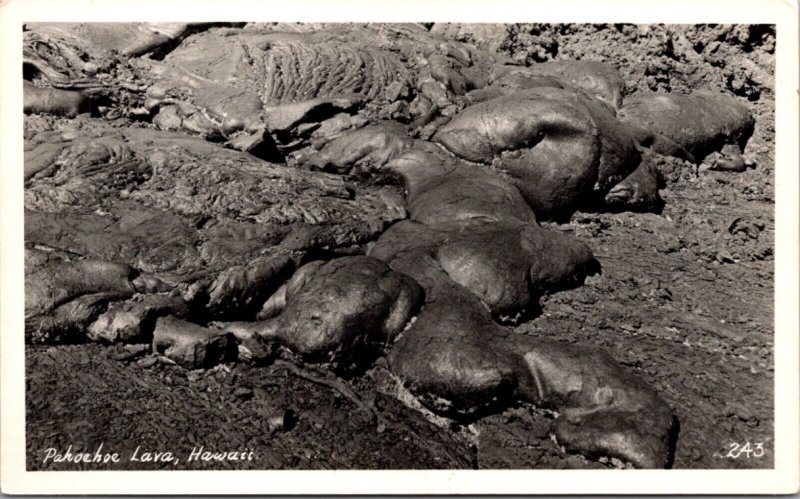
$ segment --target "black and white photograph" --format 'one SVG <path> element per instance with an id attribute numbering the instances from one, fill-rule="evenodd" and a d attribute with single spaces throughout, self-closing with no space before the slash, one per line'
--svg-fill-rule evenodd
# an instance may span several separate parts
<path id="1" fill-rule="evenodd" d="M 239 11 L 240 20 L 96 21 L 26 21 L 21 24 L 21 106 L 3 115 L 21 121 L 20 164 L 4 164 L 19 180 L 24 286 L 23 328 L 3 328 L 25 346 L 14 354 L 24 366 L 23 464 L 25 473 L 119 471 L 360 470 L 451 470 L 605 470 L 625 480 L 627 470 L 774 470 L 780 468 L 776 402 L 784 391 L 797 402 L 797 386 L 776 385 L 776 332 L 797 336 L 797 316 L 776 320 L 777 279 L 783 272 L 796 294 L 797 276 L 776 264 L 776 48 L 797 42 L 773 23 L 514 22 L 429 21 L 421 10 L 417 22 L 266 21 Z"/>

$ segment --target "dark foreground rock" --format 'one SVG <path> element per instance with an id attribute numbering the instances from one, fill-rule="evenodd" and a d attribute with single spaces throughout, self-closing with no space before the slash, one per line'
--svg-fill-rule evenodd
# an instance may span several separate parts
<path id="1" fill-rule="evenodd" d="M 421 303 L 422 291 L 419 285 L 407 276 L 393 271 L 381 261 L 364 256 L 335 259 L 318 266 L 304 276 L 303 282 L 288 287 L 286 293 L 286 306 L 277 317 L 258 323 L 234 323 L 227 326 L 227 330 L 240 331 L 244 329 L 254 331 L 264 340 L 278 342 L 312 362 L 324 364 L 333 369 L 346 371 L 367 365 L 390 344 L 403 329 Z"/>

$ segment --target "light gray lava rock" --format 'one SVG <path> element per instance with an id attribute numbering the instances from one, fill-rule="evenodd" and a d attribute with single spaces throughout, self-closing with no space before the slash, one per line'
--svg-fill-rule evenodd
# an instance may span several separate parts
<path id="1" fill-rule="evenodd" d="M 235 357 L 235 341 L 232 335 L 223 331 L 203 327 L 195 324 L 170 317 L 162 317 L 157 320 L 153 336 L 152 351 L 164 355 L 184 367 L 190 369 L 207 368 L 231 360 Z"/>
<path id="2" fill-rule="evenodd" d="M 180 298 L 161 294 L 151 294 L 149 295 L 141 295 L 133 299 L 123 302 L 114 303 L 90 325 L 87 331 L 87 338 L 92 341 L 110 343 L 148 343 L 152 341 L 152 336 L 157 317 L 168 315 L 178 318 L 186 318 L 188 314 L 187 304 Z"/>
<path id="3" fill-rule="evenodd" d="M 87 97 L 76 91 L 70 91 L 51 88 L 44 88 L 35 86 L 29 82 L 25 80 L 23 90 L 23 111 L 27 114 L 34 114 L 41 113 L 74 117 L 82 113 L 88 113 L 91 109 L 91 102 Z"/>

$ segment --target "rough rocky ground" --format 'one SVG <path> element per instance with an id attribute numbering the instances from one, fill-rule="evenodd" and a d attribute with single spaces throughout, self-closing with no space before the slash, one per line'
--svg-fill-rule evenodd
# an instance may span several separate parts
<path id="1" fill-rule="evenodd" d="M 733 27 L 515 26 L 497 41 L 483 40 L 466 26 L 453 36 L 478 44 L 498 43 L 491 47 L 532 63 L 553 58 L 598 58 L 618 67 L 631 91 L 691 89 L 703 85 L 740 96 L 753 106 L 757 127 L 743 154 L 749 168 L 741 173 L 715 172 L 675 159 L 665 159 L 657 166 L 667 179 L 662 214 L 608 213 L 577 213 L 565 224 L 548 223 L 549 228 L 573 234 L 589 244 L 604 270 L 581 287 L 544 298 L 539 316 L 516 327 L 517 333 L 606 348 L 614 358 L 653 386 L 675 411 L 680 423 L 673 468 L 771 467 L 772 463 L 773 413 L 772 291 L 774 232 L 773 167 L 773 98 L 769 79 L 774 41 L 769 29 Z M 238 468 L 591 468 L 617 465 L 564 454 L 548 436 L 552 415 L 525 405 L 509 407 L 462 427 L 405 405 L 415 403 L 380 361 L 365 373 L 348 381 L 359 398 L 343 396 L 341 381 L 319 370 L 314 380 L 285 366 L 249 367 L 238 364 L 190 372 L 132 347 L 90 345 L 26 347 L 28 464 L 30 469 L 77 469 L 82 465 L 42 465 L 42 450 L 51 447 L 92 452 L 99 444 L 128 456 L 138 444 L 142 451 L 170 450 L 181 458 L 176 467 L 195 469 Z M 183 457 L 200 444 L 212 450 L 254 450 L 254 460 L 240 463 L 188 463 Z M 724 457 L 729 442 L 764 444 L 765 456 Z M 160 463 L 130 463 L 130 468 L 163 469 Z"/>

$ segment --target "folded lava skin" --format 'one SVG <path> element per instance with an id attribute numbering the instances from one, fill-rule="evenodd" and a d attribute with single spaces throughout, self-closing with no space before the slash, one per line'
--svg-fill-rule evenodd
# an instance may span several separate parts
<path id="1" fill-rule="evenodd" d="M 25 32 L 26 341 L 38 343 L 111 342 L 144 343 L 190 370 L 233 361 L 267 362 L 286 353 L 350 377 L 385 355 L 388 367 L 431 411 L 466 421 L 519 400 L 558 412 L 552 431 L 559 445 L 590 457 L 611 456 L 647 469 L 667 466 L 675 420 L 670 408 L 656 392 L 598 348 L 529 337 L 507 328 L 531 316 L 543 294 L 578 286 L 601 269 L 586 241 L 541 226 L 540 220 L 566 220 L 578 209 L 657 209 L 662 201 L 650 162 L 656 154 L 700 160 L 711 153 L 728 154 L 733 166 L 754 125 L 748 108 L 733 97 L 708 93 L 625 96 L 625 83 L 613 66 L 595 61 L 558 61 L 524 67 L 498 54 L 448 39 L 417 25 L 129 24 L 114 29 L 94 24 L 36 24 Z"/>

